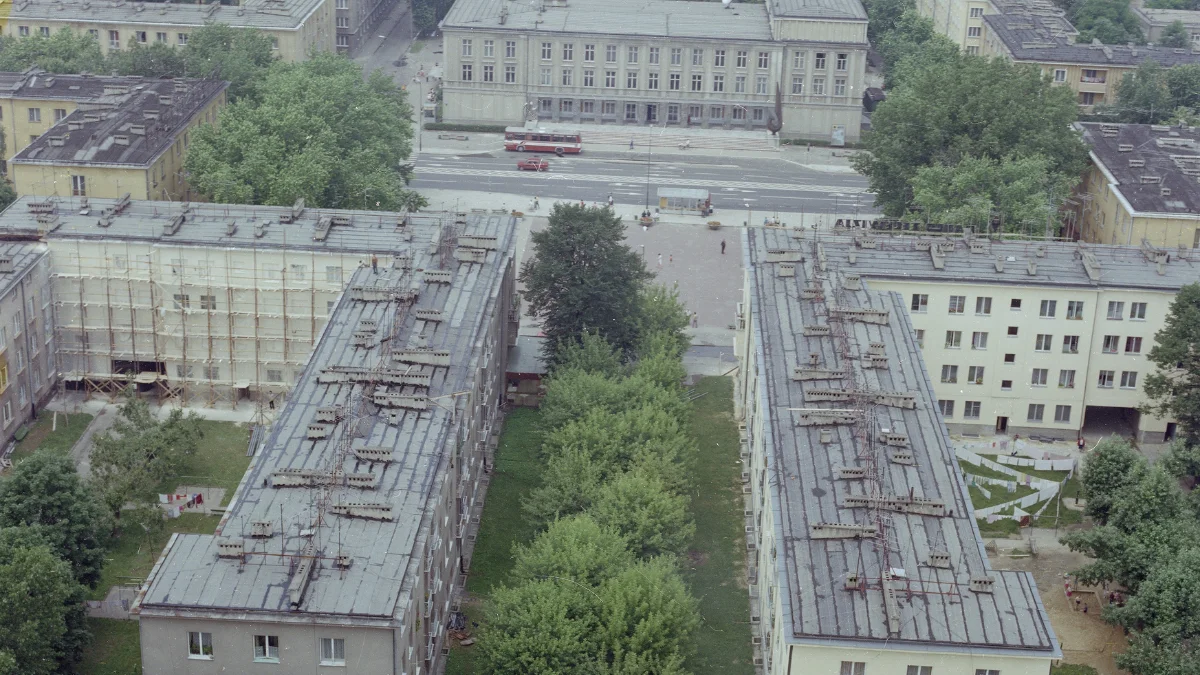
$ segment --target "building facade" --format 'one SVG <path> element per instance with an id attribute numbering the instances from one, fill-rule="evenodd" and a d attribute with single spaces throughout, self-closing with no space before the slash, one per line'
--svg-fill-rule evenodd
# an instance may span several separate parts
<path id="1" fill-rule="evenodd" d="M 255 28 L 270 36 L 279 57 L 286 61 L 303 61 L 311 51 L 334 51 L 336 42 L 334 0 L 248 0 L 230 5 L 218 2 L 199 4 L 157 2 L 151 3 L 113 3 L 84 0 L 20 0 L 13 4 L 2 29 L 5 36 L 20 37 L 38 34 L 48 36 L 64 28 L 94 36 L 105 54 L 137 44 L 163 43 L 178 47 L 186 44 L 191 33 L 209 23 L 221 23 L 236 27 Z"/>
<path id="2" fill-rule="evenodd" d="M 1076 125 L 1090 147 L 1091 164 L 1077 190 L 1071 215 L 1081 239 L 1089 242 L 1138 246 L 1143 242 L 1157 247 L 1190 249 L 1200 249 L 1200 138 L 1200 129 L 1150 125 L 1081 123 Z"/>
<path id="3" fill-rule="evenodd" d="M 547 122 L 752 129 L 767 129 L 779 100 L 782 137 L 859 140 L 866 61 L 866 15 L 858 0 L 819 3 L 809 0 L 772 0 L 764 4 L 719 5 L 668 0 L 619 0 L 601 4 L 554 1 L 519 7 L 500 0 L 458 0 L 442 23 L 445 65 L 443 116 L 446 121 L 519 124 L 528 116 Z"/>
<path id="4" fill-rule="evenodd" d="M 336 45 L 338 51 L 350 55 L 357 54 L 366 41 L 372 36 L 375 29 L 398 5 L 398 0 L 333 0 L 335 9 Z"/>
<path id="5" fill-rule="evenodd" d="M 184 164 L 191 134 L 202 124 L 216 124 L 220 110 L 226 103 L 227 81 L 179 79 L 150 81 L 132 85 L 119 85 L 128 90 L 129 96 L 114 108 L 78 110 L 69 114 L 10 160 L 11 175 L 18 194 L 40 196 L 118 198 L 128 194 L 134 200 L 191 201 L 197 197 L 187 185 Z"/>
<path id="6" fill-rule="evenodd" d="M 0 457 L 8 446 L 17 430 L 36 416 L 38 406 L 51 395 L 57 382 L 54 356 L 53 311 L 50 288 L 51 261 L 45 244 L 12 242 L 0 245 L 0 440 Z"/>
<path id="7" fill-rule="evenodd" d="M 956 2 L 952 0 L 917 0 L 916 10 L 923 16 L 933 21 L 935 30 L 949 38 L 969 54 L 981 54 L 983 45 L 983 16 L 987 13 L 995 11 L 988 0 L 967 0 L 963 2 Z"/>
<path id="8" fill-rule="evenodd" d="M 1164 30 L 1175 21 L 1181 22 L 1187 31 L 1194 50 L 1200 43 L 1200 12 L 1192 10 L 1159 9 L 1146 7 L 1144 0 L 1135 0 L 1130 4 L 1130 8 L 1137 19 L 1147 40 L 1153 43 L 1158 43 Z"/>
<path id="9" fill-rule="evenodd" d="M 741 427 L 752 628 L 755 632 L 756 660 L 765 673 L 991 673 L 1045 675 L 1062 652 L 1030 574 L 991 569 L 957 465 L 903 298 L 837 262 L 826 237 L 774 228 L 748 228 L 743 235 L 746 284 L 737 319 L 735 348 L 740 364 L 735 382 L 735 413 Z"/>

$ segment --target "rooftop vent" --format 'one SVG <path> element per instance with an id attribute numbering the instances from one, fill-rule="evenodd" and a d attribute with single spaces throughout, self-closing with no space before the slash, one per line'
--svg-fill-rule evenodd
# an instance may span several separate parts
<path id="1" fill-rule="evenodd" d="M 84 124 L 82 120 L 68 120 L 67 125 L 69 131 L 79 130 L 83 128 Z"/>
<path id="2" fill-rule="evenodd" d="M 1130 159 L 1128 163 L 1130 168 L 1140 168 L 1145 166 L 1145 159 Z"/>
<path id="3" fill-rule="evenodd" d="M 273 534 L 273 527 L 271 521 L 256 521 L 252 523 L 250 536 L 254 538 L 270 538 Z"/>
<path id="4" fill-rule="evenodd" d="M 113 135 L 113 142 L 118 145 L 127 146 L 130 144 L 130 137 L 127 135 L 122 134 L 118 135 Z"/>
<path id="5" fill-rule="evenodd" d="M 15 267 L 13 257 L 8 255 L 0 256 L 0 273 L 6 274 L 10 274 L 15 271 Z"/>
<path id="6" fill-rule="evenodd" d="M 1132 152 L 1135 147 L 1131 144 L 1118 144 L 1118 151 L 1123 153 L 1128 152 Z"/>
<path id="7" fill-rule="evenodd" d="M 241 558 L 244 554 L 244 544 L 243 540 L 237 539 L 226 539 L 218 542 L 218 556 L 222 558 Z"/>
<path id="8" fill-rule="evenodd" d="M 158 101 L 159 105 L 166 106 L 172 105 L 173 101 L 173 95 L 158 95 Z"/>
<path id="9" fill-rule="evenodd" d="M 60 147 L 64 146 L 67 139 L 67 135 L 54 135 L 48 137 L 48 141 L 49 145 L 56 147 Z"/>
<path id="10" fill-rule="evenodd" d="M 186 216 L 183 214 L 179 214 L 173 218 L 170 222 L 163 225 L 163 236 L 170 236 L 176 234 L 182 225 L 186 220 Z"/>
<path id="11" fill-rule="evenodd" d="M 264 237 L 267 229 L 271 222 L 270 220 L 264 220 L 259 223 L 254 223 L 255 230 L 254 234 L 255 238 L 260 238 Z"/>
<path id="12" fill-rule="evenodd" d="M 130 134 L 141 136 L 146 136 L 146 128 L 144 124 L 131 124 L 128 130 Z"/>
<path id="13" fill-rule="evenodd" d="M 160 118 L 160 111 L 157 109 L 144 109 L 143 112 L 144 119 L 151 120 L 156 120 Z"/>
<path id="14" fill-rule="evenodd" d="M 1158 184 L 1162 182 L 1162 177 L 1155 175 L 1140 175 L 1139 177 L 1140 183 L 1145 184 Z"/>

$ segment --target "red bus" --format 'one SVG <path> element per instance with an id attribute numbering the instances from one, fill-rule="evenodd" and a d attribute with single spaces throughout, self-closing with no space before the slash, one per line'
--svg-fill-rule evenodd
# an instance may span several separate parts
<path id="1" fill-rule="evenodd" d="M 529 129 L 522 127 L 508 127 L 505 132 L 505 149 L 509 151 L 553 153 L 560 156 L 567 154 L 577 154 L 582 152 L 581 136 L 579 132 L 544 128 Z"/>

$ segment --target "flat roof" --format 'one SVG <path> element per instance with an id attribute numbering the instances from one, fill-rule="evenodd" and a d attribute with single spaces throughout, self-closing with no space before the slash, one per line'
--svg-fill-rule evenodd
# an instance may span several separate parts
<path id="1" fill-rule="evenodd" d="M 133 167 L 148 168 L 169 148 L 197 114 L 207 106 L 228 87 L 229 82 L 214 80 L 179 79 L 175 80 L 150 80 L 134 85 L 126 99 L 111 109 L 97 110 L 75 110 L 23 149 L 9 161 L 14 164 L 75 165 L 127 165 Z"/>
<path id="2" fill-rule="evenodd" d="M 51 74 L 36 67 L 22 72 L 0 72 L 0 98 L 51 100 L 57 99 L 93 103 L 99 106 L 114 106 L 128 99 L 137 89 L 154 80 L 148 80 L 140 76 L 111 76 L 87 74 Z"/>
<path id="3" fill-rule="evenodd" d="M 516 374 L 537 375 L 543 375 L 547 372 L 547 368 L 542 358 L 546 338 L 541 336 L 518 336 L 515 345 L 509 348 L 508 357 L 507 372 Z"/>
<path id="4" fill-rule="evenodd" d="M 768 0 L 771 16 L 782 18 L 852 20 L 867 21 L 867 15 L 863 4 L 858 0 Z"/>
<path id="5" fill-rule="evenodd" d="M 1200 23 L 1200 11 L 1192 10 L 1150 8 L 1145 6 L 1143 2 L 1131 2 L 1131 9 L 1137 14 L 1141 15 L 1149 25 L 1166 25 L 1178 20 L 1185 24 L 1194 26 Z"/>
<path id="6" fill-rule="evenodd" d="M 485 251 L 482 263 L 441 256 L 437 244 L 449 233 L 426 221 L 412 227 L 412 241 L 405 243 L 410 263 L 405 269 L 360 267 L 350 279 L 350 288 L 341 295 L 304 370 L 247 471 L 216 535 L 177 535 L 165 551 L 147 585 L 140 609 L 145 612 L 265 612 L 280 620 L 310 621 L 313 613 L 331 621 L 392 620 L 403 612 L 431 525 L 442 481 L 455 479 L 448 471 L 449 454 L 468 399 L 454 395 L 470 389 L 482 357 L 476 346 L 486 334 L 511 256 L 516 221 L 509 215 L 472 216 L 458 229 L 459 243 L 467 234 L 494 238 L 495 249 Z M 426 377 L 428 385 L 321 383 L 317 377 L 335 366 L 375 370 L 385 366 L 405 376 Z M 347 478 L 328 485 L 275 487 L 280 471 Z M 379 520 L 338 515 L 338 506 L 365 504 L 390 507 L 390 516 Z M 414 349 L 446 350 L 439 364 L 414 365 L 395 357 Z M 377 406 L 368 398 L 383 395 L 414 397 L 411 408 Z M 310 554 L 318 557 L 304 587 L 304 567 L 292 564 L 311 542 Z M 218 557 L 221 542 L 240 542 L 246 559 Z M 309 427 L 328 415 L 342 416 L 323 430 L 328 436 L 314 439 Z M 370 461 L 359 454 L 365 448 L 390 453 L 390 461 Z M 269 523 L 270 538 L 253 538 L 256 522 Z M 351 477 L 365 478 L 374 488 L 347 485 Z M 366 302 L 355 287 L 365 287 L 378 300 Z M 357 343 L 365 326 L 372 326 L 365 347 Z M 338 568 L 337 556 L 347 556 L 348 568 Z M 289 589 L 302 589 L 298 607 Z M 402 297 L 412 289 L 419 294 L 414 302 Z"/>
<path id="7" fill-rule="evenodd" d="M 773 38 L 765 4 L 738 3 L 725 10 L 721 3 L 680 0 L 570 0 L 560 7 L 550 3 L 515 3 L 508 0 L 457 0 L 441 24 L 443 28 L 489 30 L 502 32 L 523 31 L 587 35 L 686 38 L 713 40 L 771 41 Z M 841 0 L 855 4 L 858 0 Z"/>
<path id="8" fill-rule="evenodd" d="M 757 407 L 762 410 L 768 474 L 764 489 L 770 490 L 778 551 L 764 552 L 764 573 L 778 574 L 786 640 L 800 642 L 900 650 L 993 651 L 1019 656 L 1055 658 L 1062 654 L 1030 573 L 993 570 L 986 557 L 970 503 L 902 297 L 895 293 L 874 292 L 850 279 L 826 258 L 828 248 L 810 232 L 803 240 L 782 229 L 747 228 L 744 248 L 758 365 Z M 889 500 L 930 509 L 925 516 L 914 508 L 879 506 Z M 849 399 L 827 400 L 822 395 L 841 390 L 855 391 Z M 854 423 L 830 421 L 848 410 Z M 868 354 L 884 358 L 883 364 L 869 362 Z M 807 368 L 812 377 L 797 381 Z"/>
<path id="9" fill-rule="evenodd" d="M 1172 214 L 1195 214 L 1200 212 L 1200 127 L 1130 124 L 1077 123 L 1076 127 L 1083 131 L 1083 138 L 1091 148 L 1091 154 L 1118 183 L 1114 187 L 1136 211 Z"/>
<path id="10" fill-rule="evenodd" d="M 988 14 L 983 17 L 989 32 L 999 39 L 1015 60 L 1038 63 L 1057 63 L 1086 65 L 1101 68 L 1112 66 L 1135 67 L 1148 59 L 1166 67 L 1183 64 L 1200 63 L 1200 54 L 1190 50 L 1148 46 L 1078 44 L 1073 41 L 1077 32 L 1063 17 L 1037 12 L 1019 10 L 1012 13 Z"/>
<path id="11" fill-rule="evenodd" d="M 26 21 L 96 23 L 117 25 L 176 26 L 193 30 L 211 23 L 221 23 L 236 27 L 252 27 L 261 29 L 296 30 L 302 26 L 306 18 L 326 0 L 243 0 L 240 5 L 225 5 L 218 2 L 198 4 L 189 3 L 108 1 L 102 0 L 14 0 L 8 22 L 15 23 Z M 170 42 L 175 43 L 178 36 L 170 35 Z"/>

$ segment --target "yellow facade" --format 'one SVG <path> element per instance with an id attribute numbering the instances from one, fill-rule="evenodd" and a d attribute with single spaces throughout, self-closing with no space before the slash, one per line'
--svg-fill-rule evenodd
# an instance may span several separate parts
<path id="1" fill-rule="evenodd" d="M 986 14 L 993 13 L 987 0 L 968 0 L 964 2 L 953 0 L 918 0 L 916 8 L 921 15 L 933 21 L 935 30 L 949 38 L 969 54 L 980 54 L 983 50 L 983 35 L 984 29 L 982 17 Z"/>
<path id="2" fill-rule="evenodd" d="M 0 114 L 5 140 L 3 159 L 7 161 L 78 107 L 77 101 L 59 99 L 3 98 L 0 102 Z"/>
<path id="3" fill-rule="evenodd" d="M 1120 195 L 1118 183 L 1093 156 L 1092 165 L 1078 189 L 1084 196 L 1074 214 L 1080 224 L 1080 238 L 1086 242 L 1109 244 L 1138 245 L 1145 239 L 1156 246 L 1165 247 L 1200 248 L 1200 214 L 1176 213 L 1139 213 Z"/>

